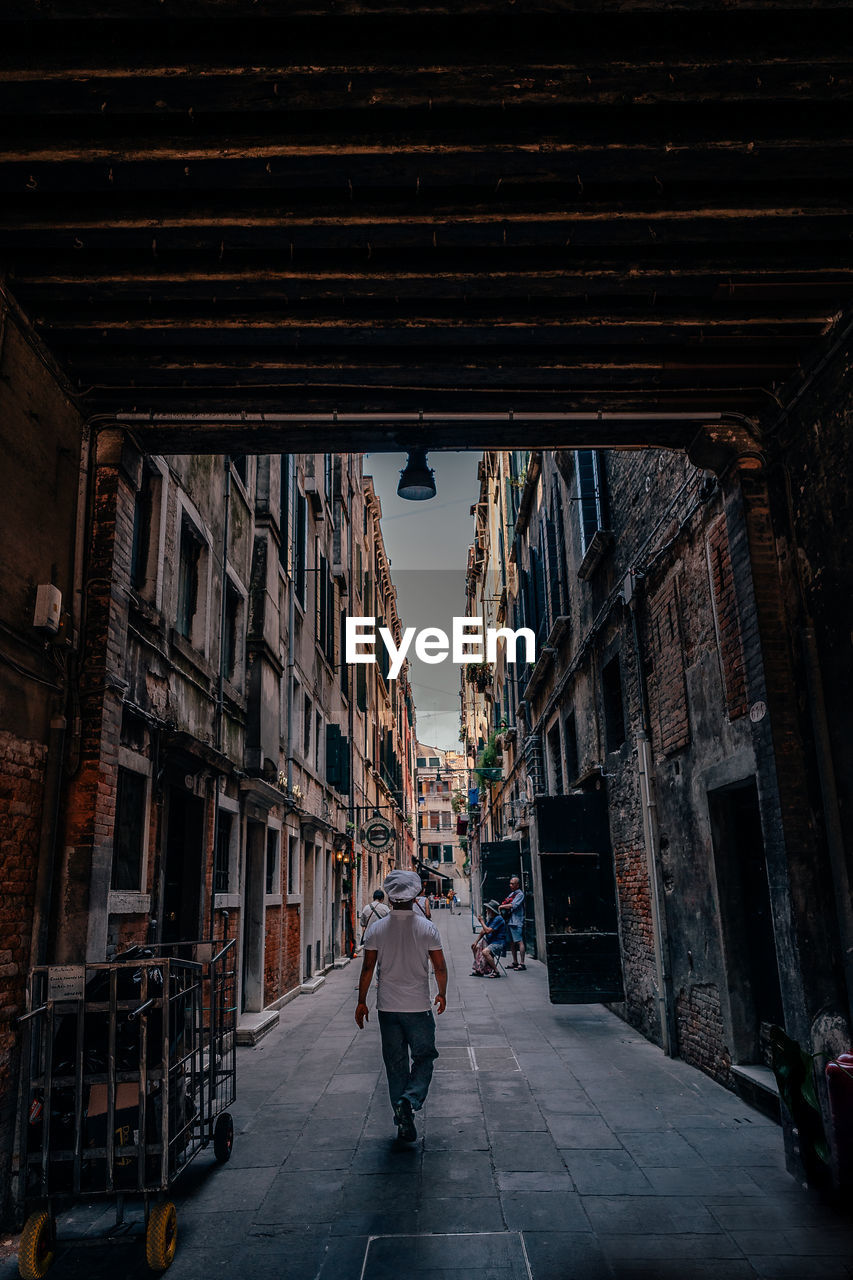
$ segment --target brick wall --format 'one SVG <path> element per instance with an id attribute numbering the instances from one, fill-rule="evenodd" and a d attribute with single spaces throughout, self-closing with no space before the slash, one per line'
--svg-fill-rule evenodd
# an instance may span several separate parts
<path id="1" fill-rule="evenodd" d="M 10 1157 L 13 1140 L 17 1089 L 17 1035 L 13 1020 L 23 1011 L 26 982 L 29 965 L 45 764 L 47 749 L 43 744 L 19 739 L 0 729 L 0 992 L 0 1163 L 0 1193 L 4 1201 L 10 1178 Z M 4 1202 L 0 1207 L 1 1215 L 6 1207 Z"/>
<path id="2" fill-rule="evenodd" d="M 626 995 L 625 1010 L 628 1021 L 646 1034 L 658 1035 L 659 1014 L 652 984 L 654 971 L 654 950 L 649 883 L 645 850 L 640 846 L 617 843 L 614 847 L 614 863 L 619 907 L 623 968 Z"/>
<path id="3" fill-rule="evenodd" d="M 725 1038 L 718 987 L 714 984 L 696 984 L 678 991 L 676 998 L 676 1018 L 681 1056 L 726 1086 L 732 1087 L 731 1058 L 724 1042 Z"/>
<path id="4" fill-rule="evenodd" d="M 288 905 L 283 912 L 282 956 L 281 977 L 281 990 L 284 995 L 298 986 L 300 981 L 301 947 L 300 909 L 298 905 Z"/>

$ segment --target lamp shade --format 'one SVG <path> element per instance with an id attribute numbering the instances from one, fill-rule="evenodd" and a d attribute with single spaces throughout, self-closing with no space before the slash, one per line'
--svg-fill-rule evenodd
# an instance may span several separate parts
<path id="1" fill-rule="evenodd" d="M 437 494 L 433 470 L 427 465 L 427 451 L 420 448 L 409 449 L 405 468 L 401 472 L 397 490 L 398 496 L 406 500 L 421 501 L 433 498 Z"/>

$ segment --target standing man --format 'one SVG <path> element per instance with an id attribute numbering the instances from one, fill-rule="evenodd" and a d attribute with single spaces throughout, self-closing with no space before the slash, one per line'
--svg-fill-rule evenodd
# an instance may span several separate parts
<path id="1" fill-rule="evenodd" d="M 502 910 L 509 910 L 507 923 L 509 932 L 509 944 L 512 952 L 513 962 L 508 968 L 515 970 L 526 970 L 526 950 L 523 933 L 524 929 L 524 907 L 525 895 L 518 876 L 513 876 L 510 881 L 510 892 L 500 905 Z"/>
<path id="2" fill-rule="evenodd" d="M 432 923 L 412 907 L 421 890 L 420 876 L 410 871 L 393 870 L 383 883 L 392 910 L 388 916 L 371 924 L 365 936 L 365 946 L 355 1018 L 360 1030 L 369 1017 L 367 994 L 375 969 L 377 973 L 377 1007 L 383 1055 L 394 1118 L 400 1141 L 413 1142 L 417 1136 L 413 1112 L 421 1109 L 428 1093 L 435 1057 L 435 1023 L 430 1003 L 429 978 L 430 962 L 439 988 L 433 1002 L 439 1015 L 446 1009 L 447 972 L 440 935 Z"/>

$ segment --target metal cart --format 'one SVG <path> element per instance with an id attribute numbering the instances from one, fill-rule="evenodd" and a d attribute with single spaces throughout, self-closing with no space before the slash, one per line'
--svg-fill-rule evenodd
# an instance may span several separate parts
<path id="1" fill-rule="evenodd" d="M 116 1198 L 116 1225 L 123 1223 L 126 1196 L 140 1196 L 144 1199 L 146 1259 L 152 1270 L 163 1272 L 174 1259 L 177 1236 L 177 1210 L 165 1194 L 195 1156 L 212 1142 L 217 1161 L 228 1161 L 233 1143 L 233 1122 L 227 1108 L 236 1098 L 236 939 L 223 942 L 201 942 L 152 947 L 135 947 L 110 963 L 39 967 L 30 972 L 27 1013 L 20 1019 L 23 1034 L 18 1196 L 29 1211 L 19 1250 L 19 1273 L 26 1280 L 44 1277 L 54 1258 L 57 1211 L 76 1200 L 102 1196 Z"/>

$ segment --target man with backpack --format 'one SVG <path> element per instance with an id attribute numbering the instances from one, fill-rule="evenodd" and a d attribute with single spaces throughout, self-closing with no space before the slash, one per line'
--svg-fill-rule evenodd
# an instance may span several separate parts
<path id="1" fill-rule="evenodd" d="M 365 905 L 360 914 L 360 920 L 362 928 L 362 943 L 364 940 L 364 935 L 371 924 L 383 918 L 389 914 L 390 908 L 384 901 L 385 895 L 382 889 L 376 889 L 373 894 L 373 901 Z"/>

